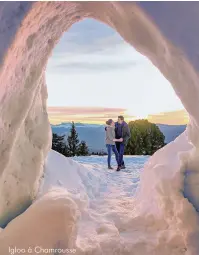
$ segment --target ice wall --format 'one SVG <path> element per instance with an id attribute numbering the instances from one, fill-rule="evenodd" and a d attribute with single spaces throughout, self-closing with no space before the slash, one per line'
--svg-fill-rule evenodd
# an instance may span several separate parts
<path id="1" fill-rule="evenodd" d="M 183 234 L 188 246 L 192 247 L 192 242 L 198 238 L 198 219 L 195 213 L 195 209 L 199 209 L 198 193 L 197 189 L 199 182 L 198 169 L 199 127 L 199 115 L 198 104 L 199 100 L 198 57 L 198 45 L 199 35 L 198 30 L 199 4 L 195 2 L 188 3 L 174 2 L 164 2 L 156 3 L 144 2 L 137 4 L 133 2 L 14 2 L 0 2 L 0 62 L 1 66 L 0 73 L 0 169 L 0 226 L 4 227 L 10 220 L 14 218 L 30 205 L 37 194 L 41 177 L 43 173 L 43 164 L 50 147 L 51 139 L 51 133 L 46 110 L 46 103 L 47 93 L 45 81 L 45 67 L 52 50 L 62 34 L 74 23 L 86 17 L 94 18 L 111 26 L 128 42 L 140 52 L 151 60 L 170 82 L 190 115 L 190 124 L 185 134 L 178 138 L 177 142 L 173 143 L 155 155 L 143 173 L 140 195 L 141 199 L 148 195 L 150 203 L 145 207 L 142 200 L 137 208 L 139 213 L 146 212 L 145 208 L 150 207 L 148 211 L 149 216 L 155 221 L 157 216 L 164 217 L 167 208 L 173 208 L 168 210 L 171 219 L 174 215 L 182 213 L 186 203 L 189 208 L 188 212 L 193 216 L 193 221 L 187 233 L 188 224 L 182 224 L 185 230 Z M 171 172 L 176 179 L 169 195 L 165 195 L 162 184 L 169 185 L 169 180 L 164 182 L 167 170 Z M 159 176 L 159 181 L 156 186 L 155 196 L 151 186 L 145 189 L 148 174 L 154 176 Z M 180 211 L 178 211 L 178 203 L 174 204 L 173 199 L 178 197 L 180 192 Z M 194 235 L 191 230 L 194 225 Z M 157 189 L 161 195 L 156 194 Z M 184 197 L 188 197 L 190 203 Z M 173 205 L 167 207 L 167 203 Z M 164 196 L 169 196 L 162 200 Z"/>

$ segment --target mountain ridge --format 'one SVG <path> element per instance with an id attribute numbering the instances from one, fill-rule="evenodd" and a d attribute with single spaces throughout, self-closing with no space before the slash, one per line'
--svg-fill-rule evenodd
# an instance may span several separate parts
<path id="1" fill-rule="evenodd" d="M 90 152 L 97 152 L 104 151 L 106 150 L 105 143 L 105 133 L 104 129 L 105 125 L 99 124 L 89 124 L 83 123 L 77 122 L 79 123 L 75 123 L 76 129 L 78 133 L 79 137 L 79 140 L 84 140 L 87 144 L 89 148 Z M 159 124 L 155 124 L 158 126 L 165 137 L 165 143 L 168 143 L 174 140 L 178 136 L 186 129 L 186 125 L 177 125 Z M 71 126 L 71 122 L 62 122 L 62 123 L 55 125 L 51 124 L 52 132 L 61 135 L 65 134 L 67 138 L 70 131 Z"/>

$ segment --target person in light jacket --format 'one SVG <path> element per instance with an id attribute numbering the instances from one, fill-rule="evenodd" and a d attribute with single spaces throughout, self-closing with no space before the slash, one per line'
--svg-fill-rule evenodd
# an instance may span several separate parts
<path id="1" fill-rule="evenodd" d="M 111 119 L 109 119 L 106 123 L 107 125 L 105 129 L 106 133 L 106 144 L 108 155 L 108 169 L 114 169 L 111 166 L 111 160 L 112 150 L 115 155 L 116 161 L 119 168 L 119 154 L 116 147 L 115 142 L 121 142 L 123 141 L 122 137 L 121 139 L 115 139 L 115 124 L 113 120 Z"/>

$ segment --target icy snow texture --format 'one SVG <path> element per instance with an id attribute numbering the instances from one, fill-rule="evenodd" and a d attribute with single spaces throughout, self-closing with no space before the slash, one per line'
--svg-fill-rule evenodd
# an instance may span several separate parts
<path id="1" fill-rule="evenodd" d="M 94 18 L 109 25 L 119 33 L 125 40 L 150 59 L 171 83 L 176 93 L 181 100 L 190 116 L 190 123 L 185 133 L 152 157 L 142 173 L 140 190 L 135 201 L 128 208 L 124 213 L 128 215 L 126 223 L 123 213 L 121 217 L 121 228 L 129 229 L 128 245 L 122 246 L 122 242 L 117 242 L 120 234 L 106 225 L 99 233 L 102 239 L 98 242 L 94 241 L 96 254 L 108 254 L 106 249 L 111 250 L 111 254 L 178 254 L 199 255 L 199 248 L 197 242 L 199 238 L 199 225 L 198 221 L 199 199 L 198 191 L 199 183 L 198 167 L 199 163 L 198 151 L 199 147 L 199 112 L 198 108 L 199 96 L 199 81 L 197 72 L 199 67 L 198 51 L 199 39 L 198 27 L 199 17 L 199 2 L 161 2 L 157 3 L 143 2 L 139 4 L 128 2 L 0 2 L 0 62 L 1 66 L 0 73 L 1 88 L 0 95 L 0 226 L 4 227 L 10 220 L 15 219 L 0 233 L 0 254 L 7 254 L 5 245 L 11 241 L 16 244 L 27 245 L 34 243 L 43 243 L 50 247 L 55 245 L 62 239 L 61 246 L 73 245 L 76 225 L 78 216 L 77 201 L 59 189 L 42 197 L 31 206 L 25 213 L 21 214 L 31 203 L 37 197 L 43 170 L 44 161 L 50 148 L 51 138 L 51 132 L 46 111 L 47 92 L 45 82 L 45 66 L 54 46 L 62 34 L 74 23 L 86 17 Z M 46 208 L 50 216 L 45 218 L 40 208 Z M 113 233 L 113 238 L 107 239 L 107 232 Z M 24 239 L 19 240 L 18 232 L 23 233 Z M 41 232 L 47 235 L 46 239 L 37 234 Z M 60 230 L 53 232 L 51 228 Z M 123 247 L 121 251 L 117 244 Z M 132 234 L 137 231 L 136 237 Z M 20 214 L 19 218 L 13 219 Z"/>

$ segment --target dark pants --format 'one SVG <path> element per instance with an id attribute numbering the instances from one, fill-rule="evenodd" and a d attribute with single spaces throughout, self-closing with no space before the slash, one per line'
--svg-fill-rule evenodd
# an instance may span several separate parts
<path id="1" fill-rule="evenodd" d="M 118 165 L 119 155 L 117 149 L 115 145 L 106 144 L 108 155 L 108 166 L 111 166 L 111 160 L 112 150 L 115 155 L 115 157 Z"/>
<path id="2" fill-rule="evenodd" d="M 124 166 L 124 162 L 123 157 L 125 149 L 125 145 L 124 144 L 120 142 L 116 142 L 116 147 L 119 154 L 118 166 Z"/>

